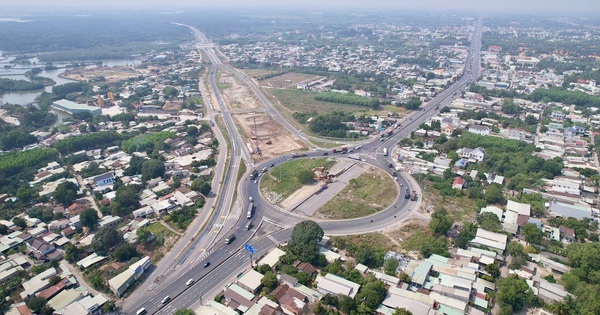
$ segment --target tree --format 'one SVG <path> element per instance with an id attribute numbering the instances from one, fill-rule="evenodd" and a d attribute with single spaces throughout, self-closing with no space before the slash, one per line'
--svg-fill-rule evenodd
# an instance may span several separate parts
<path id="1" fill-rule="evenodd" d="M 84 251 L 80 249 L 74 245 L 68 242 L 65 246 L 65 252 L 64 259 L 73 264 L 81 259 L 81 255 Z"/>
<path id="2" fill-rule="evenodd" d="M 515 104 L 513 100 L 511 99 L 505 99 L 503 102 L 502 107 L 502 111 L 506 114 L 510 115 L 514 115 L 519 113 L 521 112 L 521 108 L 519 105 Z"/>
<path id="3" fill-rule="evenodd" d="M 520 279 L 515 275 L 508 276 L 510 277 L 500 279 L 497 285 L 498 291 L 496 295 L 497 299 L 501 308 L 509 308 L 513 312 L 518 312 L 524 307 L 533 304 L 535 297 L 531 289 L 524 279 Z"/>
<path id="4" fill-rule="evenodd" d="M 152 160 L 145 160 L 142 164 L 141 172 L 142 176 L 142 178 L 144 181 L 163 176 L 165 172 L 165 168 L 164 163 L 160 161 L 155 159 L 150 159 Z"/>
<path id="5" fill-rule="evenodd" d="M 188 135 L 188 136 L 193 137 L 197 137 L 199 134 L 198 128 L 195 126 L 189 126 L 186 131 Z"/>
<path id="6" fill-rule="evenodd" d="M 339 309 L 343 312 L 347 314 L 351 314 L 356 308 L 356 304 L 355 300 L 345 295 L 341 295 L 339 296 L 338 297 L 339 305 Z"/>
<path id="7" fill-rule="evenodd" d="M 96 210 L 92 209 L 93 208 L 89 208 L 85 210 L 80 214 L 80 221 L 82 225 L 91 229 L 94 229 L 98 223 L 99 219 Z"/>
<path id="8" fill-rule="evenodd" d="M 19 217 L 16 217 L 12 219 L 12 222 L 17 226 L 23 229 L 27 228 L 27 223 L 23 218 Z"/>
<path id="9" fill-rule="evenodd" d="M 485 193 L 485 198 L 488 203 L 495 204 L 504 204 L 505 200 L 501 185 L 494 183 L 492 183 L 486 188 Z"/>
<path id="10" fill-rule="evenodd" d="M 114 300 L 109 300 L 103 305 L 103 309 L 105 313 L 114 312 L 116 309 L 117 308 L 116 303 Z"/>
<path id="11" fill-rule="evenodd" d="M 485 269 L 493 278 L 496 278 L 500 276 L 500 269 L 497 264 L 493 263 L 492 264 L 488 264 Z"/>
<path id="12" fill-rule="evenodd" d="M 381 267 L 384 263 L 384 253 L 381 248 L 377 248 L 367 243 L 364 242 L 359 245 L 354 254 L 358 262 L 363 264 L 371 268 L 376 268 Z"/>
<path id="13" fill-rule="evenodd" d="M 138 228 L 136 231 L 136 233 L 138 241 L 142 244 L 148 243 L 152 235 L 152 234 L 147 228 L 143 227 L 142 228 Z"/>
<path id="14" fill-rule="evenodd" d="M 127 186 L 122 186 L 117 189 L 115 199 L 111 203 L 111 207 L 114 213 L 118 215 L 127 215 L 140 206 L 139 202 L 139 198 L 138 194 L 140 187 L 136 185 L 129 185 Z"/>
<path id="15" fill-rule="evenodd" d="M 8 229 L 5 225 L 1 224 L 0 225 L 0 235 L 4 235 L 8 234 Z"/>
<path id="16" fill-rule="evenodd" d="M 59 184 L 56 188 L 52 195 L 55 200 L 62 205 L 67 206 L 73 203 L 77 196 L 78 186 L 72 182 L 68 181 Z"/>
<path id="17" fill-rule="evenodd" d="M 396 273 L 399 264 L 398 260 L 397 260 L 394 258 L 389 258 L 391 259 L 387 259 L 384 264 L 384 269 L 385 273 L 391 276 L 396 276 L 397 272 Z"/>
<path id="18" fill-rule="evenodd" d="M 84 133 L 87 132 L 87 126 L 88 128 L 87 124 L 83 123 L 78 126 L 78 131 L 79 129 L 80 133 Z"/>
<path id="19" fill-rule="evenodd" d="M 26 303 L 30 310 L 34 312 L 38 312 L 39 311 L 46 306 L 47 301 L 43 298 L 37 297 L 32 297 Z"/>
<path id="20" fill-rule="evenodd" d="M 257 267 L 257 271 L 263 275 L 270 271 L 272 271 L 271 267 L 267 264 L 262 264 L 258 266 Z"/>
<path id="21" fill-rule="evenodd" d="M 522 230 L 523 233 L 527 242 L 531 244 L 541 245 L 544 235 L 544 233 L 536 224 L 532 223 L 527 223 L 523 225 Z"/>
<path id="22" fill-rule="evenodd" d="M 310 183 L 314 181 L 314 174 L 312 171 L 305 169 L 304 169 L 297 174 L 297 177 L 300 182 L 305 185 Z"/>
<path id="23" fill-rule="evenodd" d="M 170 99 L 176 97 L 179 93 L 177 89 L 175 87 L 171 86 L 167 86 L 163 88 L 163 94 L 165 98 L 166 99 Z"/>
<path id="24" fill-rule="evenodd" d="M 413 315 L 413 313 L 404 308 L 396 308 L 393 314 L 394 315 Z"/>
<path id="25" fill-rule="evenodd" d="M 454 239 L 454 245 L 457 247 L 461 248 L 466 249 L 469 243 L 476 235 L 477 227 L 475 224 L 468 222 Z"/>
<path id="26" fill-rule="evenodd" d="M 134 246 L 130 244 L 123 244 L 118 247 L 112 252 L 112 257 L 119 261 L 128 261 L 132 258 L 138 256 L 139 254 Z"/>
<path id="27" fill-rule="evenodd" d="M 433 213 L 431 220 L 429 224 L 430 229 L 437 235 L 445 235 L 452 226 L 453 222 L 449 217 L 447 212 L 443 207 Z"/>
<path id="28" fill-rule="evenodd" d="M 196 314 L 193 310 L 189 309 L 179 309 L 173 314 L 176 315 L 194 315 Z"/>
<path id="29" fill-rule="evenodd" d="M 490 212 L 486 212 L 481 214 L 480 214 L 477 219 L 480 227 L 488 231 L 497 232 L 503 231 L 502 230 L 502 226 L 500 221 L 496 215 L 494 213 Z"/>
<path id="30" fill-rule="evenodd" d="M 261 283 L 269 292 L 273 290 L 277 285 L 277 279 L 276 275 L 273 271 L 270 271 L 266 272 L 261 280 Z"/>
<path id="31" fill-rule="evenodd" d="M 318 248 L 318 244 L 321 240 L 324 234 L 323 230 L 315 221 L 306 220 L 296 224 L 292 232 L 291 239 L 288 245 L 288 254 L 303 262 L 312 262 L 316 260 L 319 254 Z"/>
<path id="32" fill-rule="evenodd" d="M 356 297 L 356 301 L 363 301 L 364 305 L 373 310 L 377 308 L 385 298 L 387 294 L 386 285 L 382 281 L 378 280 L 374 280 L 363 285 L 360 290 Z M 369 281 L 368 276 L 365 281 Z"/>
<path id="33" fill-rule="evenodd" d="M 199 190 L 199 192 L 204 196 L 209 196 L 211 189 L 212 189 L 210 183 L 209 183 L 205 181 L 200 185 Z"/>
<path id="34" fill-rule="evenodd" d="M 51 277 L 48 280 L 50 285 L 52 286 L 60 282 L 61 281 L 61 277 L 60 277 L 56 275 Z"/>
<path id="35" fill-rule="evenodd" d="M 121 235 L 113 228 L 101 228 L 95 235 L 92 241 L 91 245 L 93 250 L 101 254 L 105 254 L 112 248 L 122 243 L 123 239 Z"/>

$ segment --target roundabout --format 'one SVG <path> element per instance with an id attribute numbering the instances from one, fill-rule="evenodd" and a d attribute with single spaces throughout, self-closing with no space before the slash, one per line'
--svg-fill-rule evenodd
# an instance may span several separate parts
<path id="1" fill-rule="evenodd" d="M 359 164 L 364 167 L 369 167 L 385 173 L 390 183 L 396 192 L 387 206 L 371 214 L 357 218 L 341 219 L 321 218 L 307 215 L 298 211 L 287 209 L 278 204 L 274 204 L 266 199 L 261 190 L 262 180 L 273 168 L 276 172 L 278 167 L 292 160 L 315 159 L 323 159 L 325 151 L 315 151 L 303 153 L 304 156 L 286 155 L 259 164 L 254 168 L 260 173 L 260 177 L 249 179 L 253 170 L 249 170 L 241 181 L 238 188 L 244 200 L 248 200 L 251 196 L 254 204 L 254 216 L 265 218 L 284 227 L 291 227 L 300 221 L 309 219 L 319 223 L 327 235 L 338 235 L 359 234 L 382 230 L 402 222 L 413 209 L 417 209 L 420 203 L 420 198 L 414 201 L 405 198 L 403 189 L 407 188 L 411 191 L 416 191 L 420 197 L 420 188 L 410 175 L 400 172 L 394 177 L 390 174 L 388 166 L 389 160 L 383 156 L 379 158 L 372 158 L 372 152 L 365 151 L 370 148 L 366 146 L 363 150 L 356 153 L 361 154 L 360 161 L 354 160 L 353 163 Z M 327 159 L 342 160 L 350 160 L 345 153 L 339 152 L 333 153 L 328 151 Z"/>

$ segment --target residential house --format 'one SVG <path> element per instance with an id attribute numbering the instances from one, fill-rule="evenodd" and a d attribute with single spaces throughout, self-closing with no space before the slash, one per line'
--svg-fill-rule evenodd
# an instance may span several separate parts
<path id="1" fill-rule="evenodd" d="M 146 256 L 137 262 L 131 265 L 128 269 L 116 276 L 108 280 L 109 287 L 114 293 L 117 297 L 121 297 L 122 295 L 131 284 L 142 276 L 142 275 L 151 265 L 150 258 Z"/>
<path id="2" fill-rule="evenodd" d="M 569 228 L 562 225 L 559 228 L 560 237 L 565 241 L 569 243 L 576 241 L 575 233 L 574 229 Z"/>
<path id="3" fill-rule="evenodd" d="M 238 285 L 252 294 L 256 294 L 262 286 L 261 281 L 264 276 L 260 273 L 252 269 L 250 269 L 247 273 L 242 276 L 237 282 Z"/>
<path id="4" fill-rule="evenodd" d="M 464 188 L 466 182 L 463 178 L 456 176 L 452 184 L 452 189 L 456 189 L 461 190 Z"/>
<path id="5" fill-rule="evenodd" d="M 332 274 L 328 273 L 325 277 L 318 275 L 316 280 L 317 284 L 317 289 L 321 292 L 327 294 L 345 295 L 351 298 L 355 297 L 361 285 L 353 282 Z"/>
<path id="6" fill-rule="evenodd" d="M 484 136 L 485 136 L 489 135 L 491 131 L 490 127 L 482 125 L 471 125 L 467 128 L 469 132 Z"/>
<path id="7" fill-rule="evenodd" d="M 33 255 L 37 259 L 44 259 L 48 254 L 52 253 L 55 249 L 55 247 L 51 244 L 47 242 L 40 237 L 35 238 L 31 239 L 27 242 L 27 248 Z"/>
<path id="8" fill-rule="evenodd" d="M 460 157 L 465 158 L 479 162 L 483 161 L 485 158 L 485 152 L 483 148 L 479 147 L 474 149 L 462 147 L 464 148 L 458 150 L 461 151 L 456 153 L 458 153 Z"/>
<path id="9" fill-rule="evenodd" d="M 479 227 L 476 233 L 476 237 L 470 242 L 472 245 L 479 246 L 483 246 L 497 252 L 498 254 L 502 255 L 506 248 L 507 242 L 507 235 L 488 231 Z"/>
<path id="10" fill-rule="evenodd" d="M 115 181 L 114 173 L 112 172 L 108 172 L 94 177 L 93 181 L 97 188 L 104 188 L 105 186 L 109 186 L 113 184 Z"/>

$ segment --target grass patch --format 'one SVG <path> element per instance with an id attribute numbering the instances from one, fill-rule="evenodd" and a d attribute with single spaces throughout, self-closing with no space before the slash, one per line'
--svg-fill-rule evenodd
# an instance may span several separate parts
<path id="1" fill-rule="evenodd" d="M 240 163 L 237 176 L 237 181 L 238 183 L 247 170 L 246 164 L 245 163 L 243 159 L 242 160 L 241 158 Z"/>
<path id="2" fill-rule="evenodd" d="M 163 225 L 163 224 L 159 222 L 155 222 L 147 226 L 147 230 L 152 233 L 156 235 L 160 235 L 164 237 L 169 237 L 174 236 L 174 233 Z"/>
<path id="3" fill-rule="evenodd" d="M 294 89 L 295 90 L 281 89 L 269 89 L 268 91 L 288 110 L 295 112 L 309 113 L 315 111 L 321 114 L 328 114 L 335 111 L 354 112 L 366 112 L 370 109 L 360 106 L 319 101 L 315 100 L 315 96 L 319 93 L 316 92 L 300 90 Z"/>
<path id="4" fill-rule="evenodd" d="M 277 193 L 282 196 L 282 200 L 286 198 L 303 186 L 297 176 L 304 170 L 311 170 L 317 167 L 324 167 L 328 168 L 334 165 L 335 161 L 331 159 L 321 158 L 317 159 L 296 159 L 271 168 L 263 177 L 261 181 L 261 188 L 265 191 Z"/>
<path id="5" fill-rule="evenodd" d="M 339 193 L 316 212 L 316 216 L 332 219 L 348 219 L 367 216 L 373 214 L 386 208 L 396 200 L 398 193 L 397 189 L 389 189 L 396 186 L 391 178 L 385 173 L 378 169 L 371 169 L 354 179 L 350 180 L 349 184 Z"/>
<path id="6" fill-rule="evenodd" d="M 226 144 L 227 146 L 231 148 L 231 140 L 228 129 L 227 128 L 225 124 L 222 116 L 218 116 L 216 119 L 216 122 L 217 126 L 221 131 L 227 143 Z"/>
<path id="7" fill-rule="evenodd" d="M 400 247 L 395 243 L 387 235 L 378 232 L 370 233 L 356 235 L 340 236 L 336 236 L 332 237 L 330 241 L 333 242 L 334 246 L 341 248 L 347 248 L 349 243 L 358 246 L 362 243 L 370 244 L 372 247 L 377 248 L 377 247 L 382 248 L 387 251 L 391 250 L 394 251 L 399 251 Z"/>
<path id="8" fill-rule="evenodd" d="M 438 190 L 433 187 L 433 183 L 425 179 L 421 179 L 417 177 L 416 179 L 422 189 L 424 203 L 423 207 L 431 213 L 443 207 L 447 210 L 450 218 L 456 223 L 468 221 L 471 222 L 475 222 L 477 213 L 480 208 L 477 200 L 471 199 L 465 196 L 460 197 L 448 196 L 443 196 Z"/>

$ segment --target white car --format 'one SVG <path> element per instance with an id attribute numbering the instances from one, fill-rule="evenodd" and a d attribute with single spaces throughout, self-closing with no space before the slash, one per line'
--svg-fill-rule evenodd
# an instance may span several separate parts
<path id="1" fill-rule="evenodd" d="M 194 280 L 193 279 L 189 279 L 186 283 L 187 286 L 188 284 L 188 286 L 194 283 Z"/>
<path id="2" fill-rule="evenodd" d="M 168 296 L 164 297 L 161 301 L 162 305 L 163 304 L 167 303 L 170 299 L 170 298 L 171 297 Z"/>

